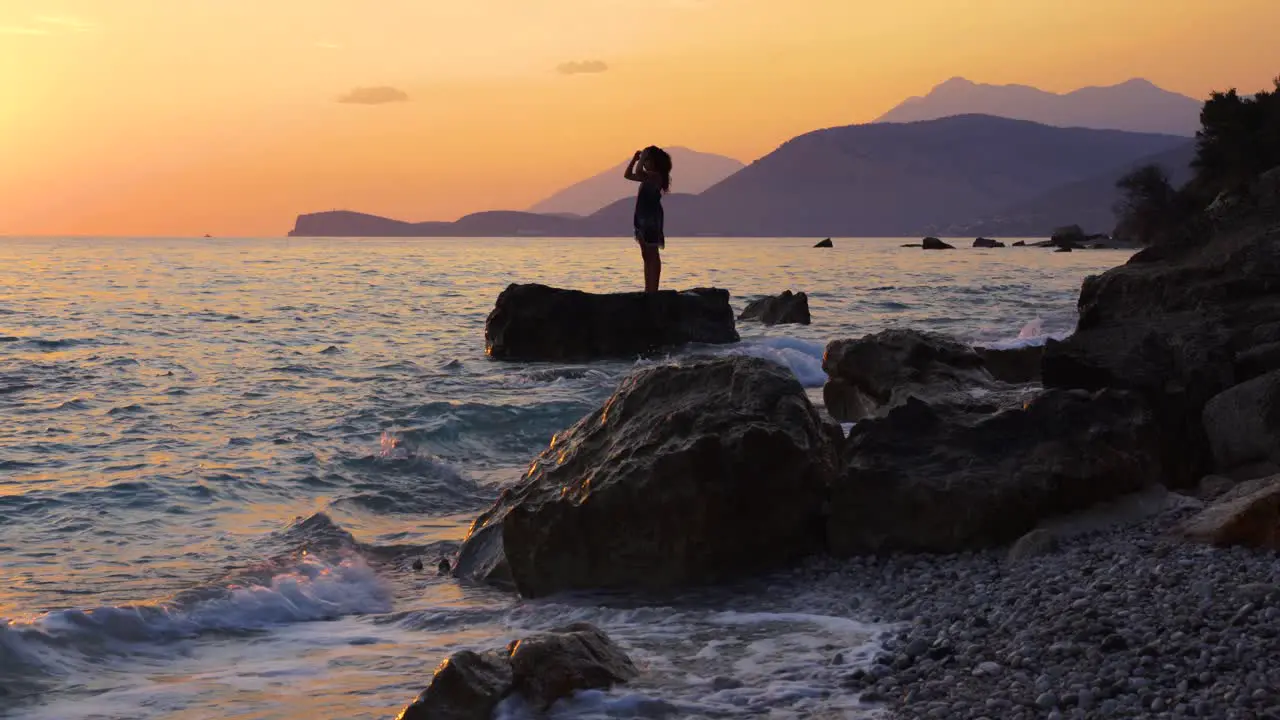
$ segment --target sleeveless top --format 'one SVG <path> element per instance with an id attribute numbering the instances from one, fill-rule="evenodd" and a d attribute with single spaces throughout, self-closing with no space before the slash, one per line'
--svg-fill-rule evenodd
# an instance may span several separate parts
<path id="1" fill-rule="evenodd" d="M 659 184 L 648 182 L 641 182 L 636 201 L 634 217 L 634 224 L 635 228 L 650 227 L 661 227 L 663 222 L 663 210 L 661 202 L 661 188 Z"/>

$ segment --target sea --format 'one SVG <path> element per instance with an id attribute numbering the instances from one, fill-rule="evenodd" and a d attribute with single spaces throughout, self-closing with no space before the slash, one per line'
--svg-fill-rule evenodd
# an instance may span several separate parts
<path id="1" fill-rule="evenodd" d="M 862 610 L 856 591 L 831 592 L 798 571 L 662 597 L 576 595 L 529 602 L 493 589 L 465 586 L 436 571 L 455 552 L 470 523 L 550 440 L 604 400 L 626 374 L 653 363 L 679 362 L 691 352 L 758 355 L 788 367 L 820 403 L 824 343 L 893 327 L 915 327 L 998 348 L 1034 344 L 1071 332 L 1081 280 L 1128 259 L 1122 250 L 1055 253 L 1033 248 L 924 252 L 897 239 L 835 239 L 833 249 L 812 249 L 814 239 L 671 239 L 664 254 L 663 286 L 729 288 L 736 311 L 756 297 L 789 289 L 809 294 L 811 326 L 740 325 L 741 343 L 618 361 L 567 364 L 493 362 L 484 354 L 484 322 L 498 293 L 510 283 L 536 282 L 599 292 L 641 290 L 643 266 L 634 243 L 624 239 L 4 239 L 0 248 L 0 716 L 35 720 L 130 719 L 298 720 L 392 718 L 426 686 L 436 665 L 455 650 L 492 648 L 529 633 L 578 620 L 596 623 L 618 641 L 644 671 L 639 681 L 612 691 L 583 693 L 552 708 L 553 718 L 875 717 L 875 711 L 840 686 L 842 674 L 873 657 L 883 625 Z M 530 717 L 514 699 L 498 709 L 502 717 Z"/>

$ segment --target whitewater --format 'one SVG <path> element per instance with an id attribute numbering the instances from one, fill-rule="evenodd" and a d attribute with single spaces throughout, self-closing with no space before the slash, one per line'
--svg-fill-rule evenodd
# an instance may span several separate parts
<path id="1" fill-rule="evenodd" d="M 1082 278 L 1125 261 L 1122 251 L 1059 253 L 1030 248 L 929 252 L 901 247 L 902 239 L 837 240 L 834 250 L 812 249 L 813 239 L 673 239 L 664 255 L 664 287 L 727 287 L 737 312 L 755 297 L 788 289 L 808 292 L 814 324 L 769 328 L 740 322 L 741 344 L 678 350 L 659 357 L 583 364 L 499 363 L 484 358 L 483 320 L 508 282 L 536 282 L 600 292 L 638 289 L 642 268 L 633 242 L 612 239 L 238 240 L 0 239 L 0 481 L 0 717 L 51 719 L 235 718 L 243 720 L 392 717 L 424 687 L 435 665 L 456 649 L 492 647 L 531 631 L 582 619 L 598 624 L 624 647 L 644 671 L 640 681 L 607 693 L 584 693 L 554 708 L 553 717 L 874 717 L 838 680 L 853 666 L 871 659 L 885 625 L 861 608 L 858 587 L 806 567 L 734 585 L 665 596 L 575 596 L 528 602 L 491 589 L 461 586 L 435 569 L 454 553 L 472 520 L 554 435 L 591 410 L 637 367 L 699 353 L 747 353 L 785 364 L 820 403 L 824 343 L 896 326 L 932 330 L 995 348 L 1034 344 L 1071 332 Z M 524 717 L 523 707 L 504 705 L 500 717 Z"/>

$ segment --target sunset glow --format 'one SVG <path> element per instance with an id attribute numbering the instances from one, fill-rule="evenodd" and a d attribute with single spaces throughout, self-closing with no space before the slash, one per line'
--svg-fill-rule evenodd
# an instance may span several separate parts
<path id="1" fill-rule="evenodd" d="M 634 149 L 651 143 L 676 144 L 750 161 L 808 129 L 870 121 L 901 101 L 955 75 L 990 83 L 1024 83 L 1055 91 L 1140 77 L 1196 98 L 1232 86 L 1251 91 L 1267 87 L 1280 66 L 1280 46 L 1273 41 L 1280 5 L 1271 0 L 1148 0 L 1051 3 L 1010 0 L 871 2 L 860 0 L 472 0 L 465 2 L 310 0 L 0 0 L 0 235 L 282 235 L 299 212 L 348 208 L 411 220 L 448 219 L 483 208 L 525 208 L 558 188 L 627 159 Z"/>

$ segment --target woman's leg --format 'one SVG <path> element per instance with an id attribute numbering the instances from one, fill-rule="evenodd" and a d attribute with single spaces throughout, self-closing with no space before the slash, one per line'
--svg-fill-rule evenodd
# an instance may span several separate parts
<path id="1" fill-rule="evenodd" d="M 661 260 L 659 252 L 659 248 L 655 245 L 641 243 L 642 256 L 644 263 L 644 268 L 645 286 L 646 292 L 656 292 L 659 287 L 661 268 Z"/>

